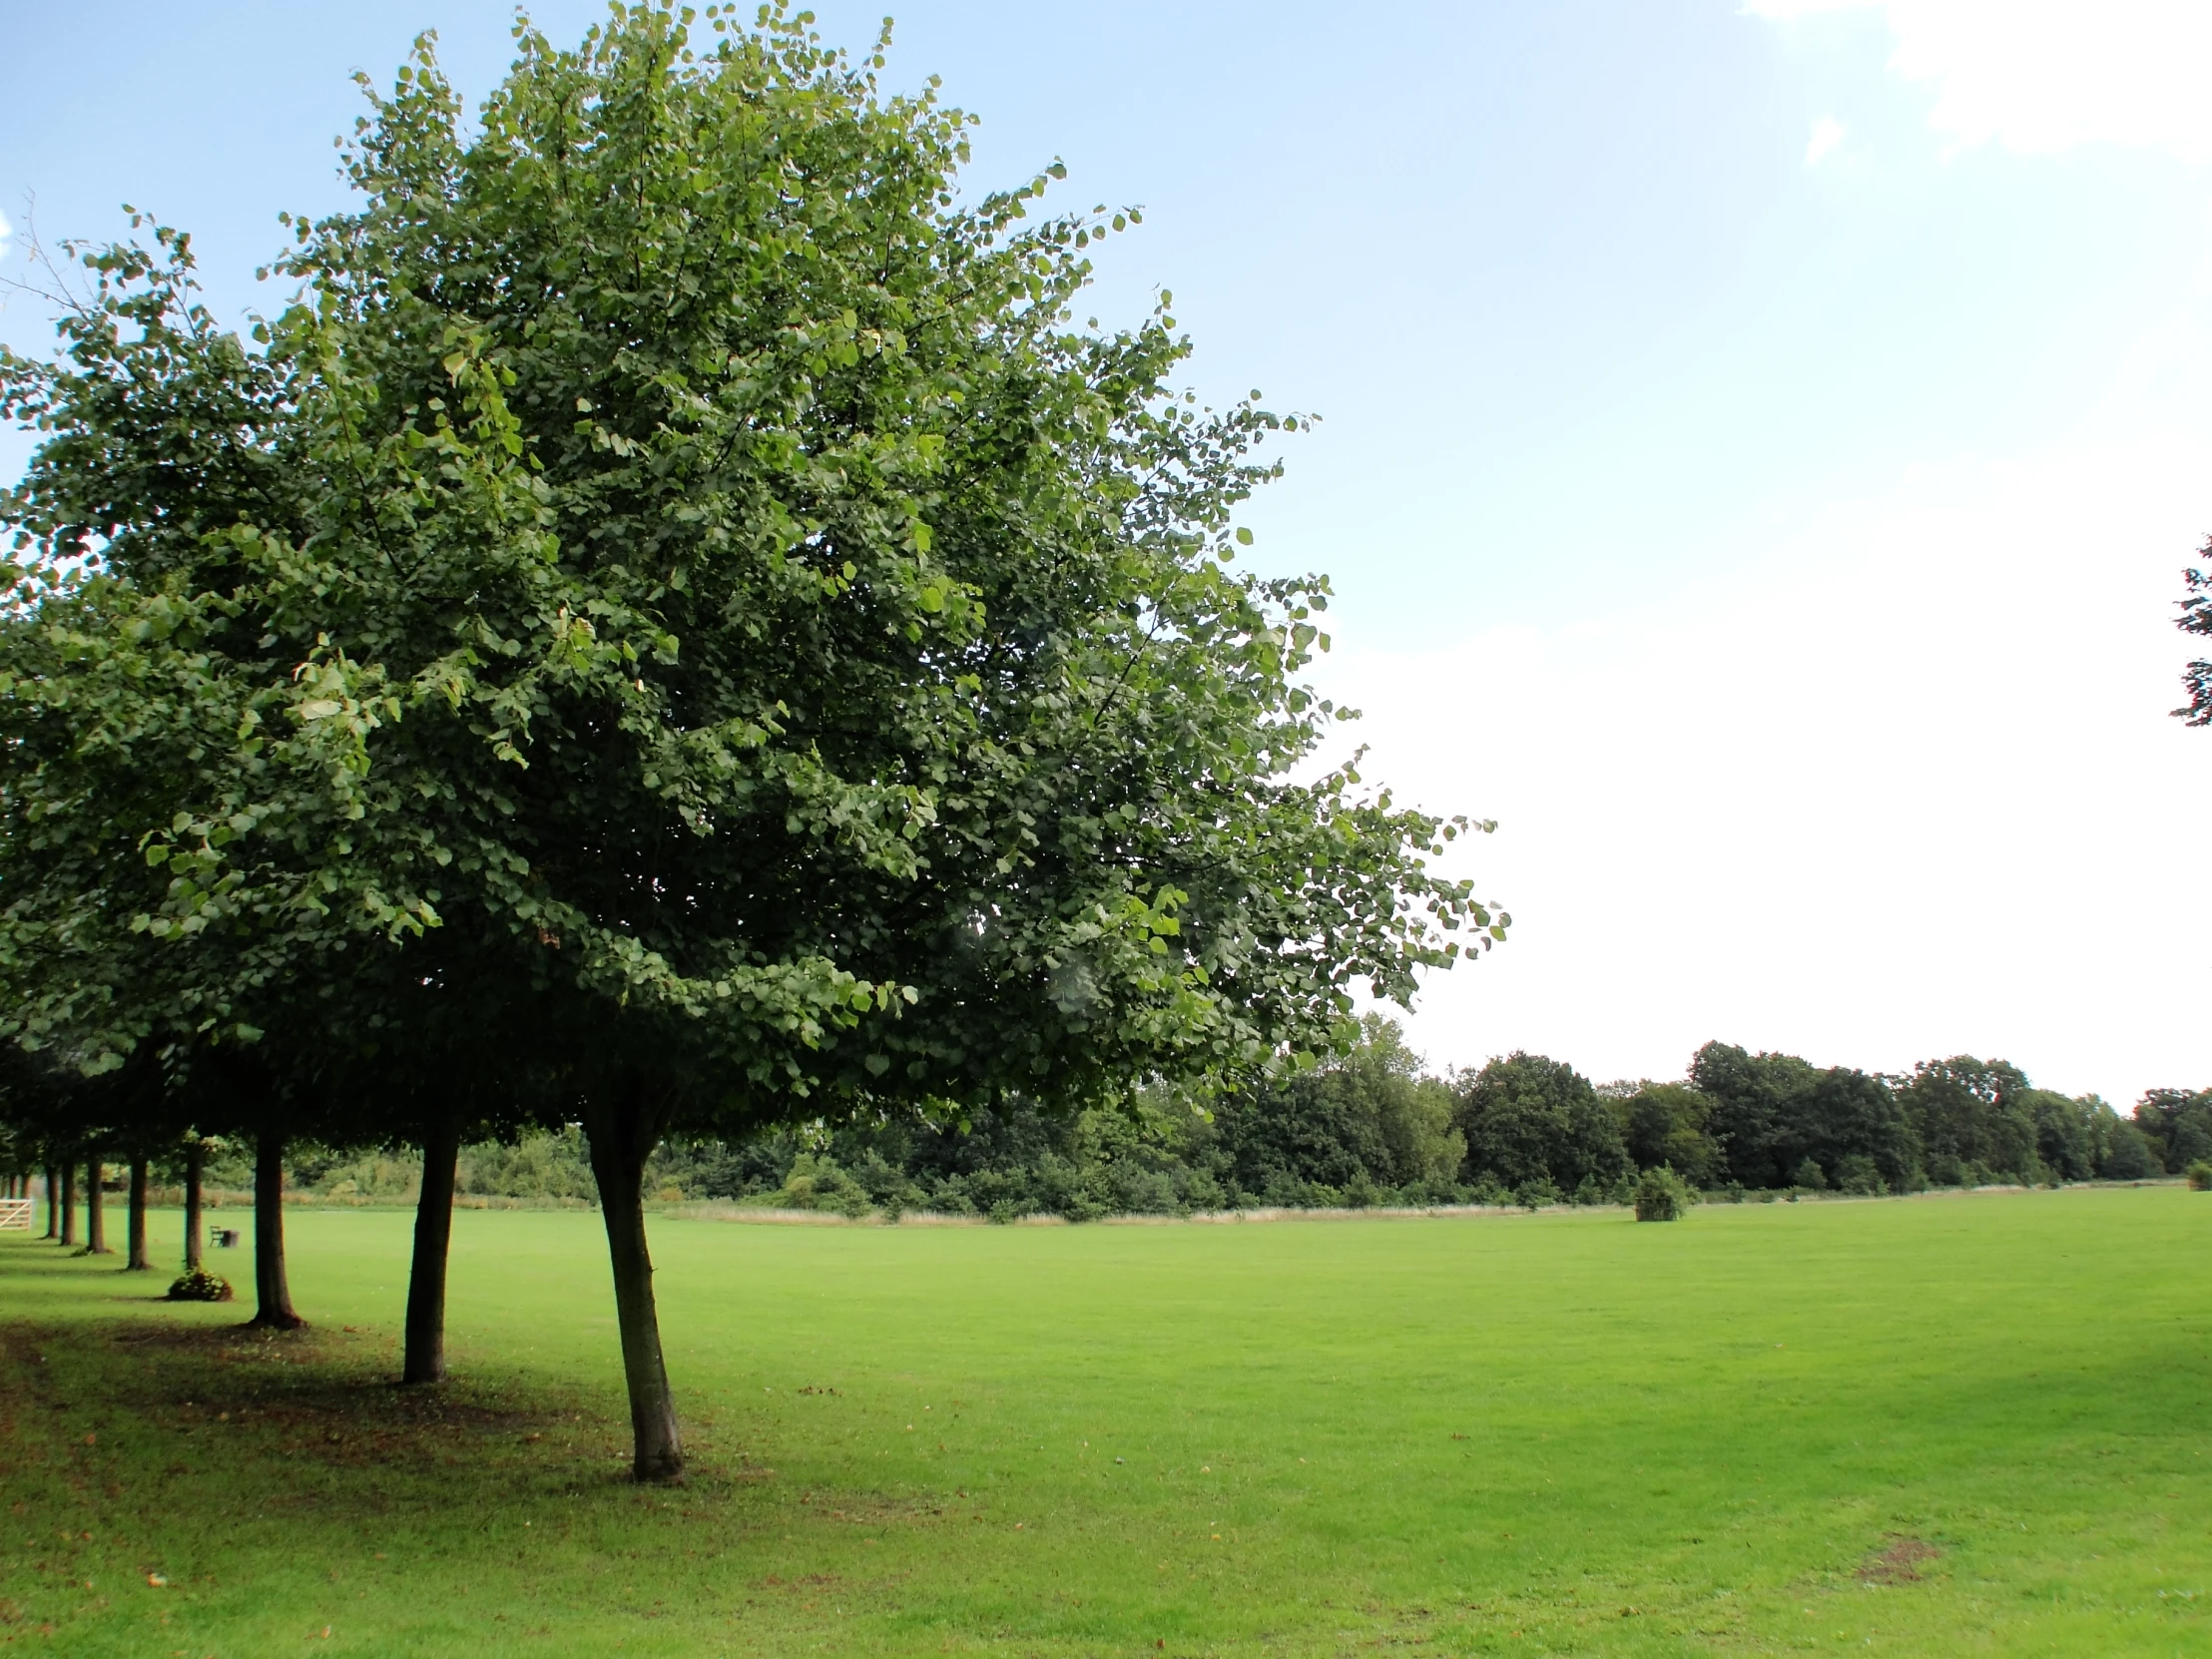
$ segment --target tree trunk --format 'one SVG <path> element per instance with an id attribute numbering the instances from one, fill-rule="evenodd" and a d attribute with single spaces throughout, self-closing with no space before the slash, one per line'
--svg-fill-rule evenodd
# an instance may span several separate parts
<path id="1" fill-rule="evenodd" d="M 616 1105 L 590 1113 L 585 1126 L 609 1244 L 624 1365 L 634 1429 L 634 1478 L 640 1481 L 676 1481 L 684 1468 L 681 1440 L 663 1359 L 644 1222 L 642 1187 L 645 1160 L 658 1136 L 654 1115 Z"/>
<path id="2" fill-rule="evenodd" d="M 196 1134 L 188 1143 L 186 1155 L 185 1208 L 185 1269 L 188 1274 L 203 1271 L 203 1169 L 205 1154 L 204 1144 Z"/>
<path id="3" fill-rule="evenodd" d="M 257 1313 L 248 1327 L 289 1331 L 303 1328 L 307 1323 L 296 1314 L 289 1299 L 284 1252 L 281 1197 L 283 1138 L 277 1131 L 265 1129 L 258 1137 L 255 1179 Z"/>
<path id="4" fill-rule="evenodd" d="M 62 1165 L 62 1211 L 60 1243 L 65 1249 L 77 1244 L 76 1229 L 76 1164 L 72 1161 Z"/>
<path id="5" fill-rule="evenodd" d="M 144 1157 L 137 1157 L 131 1162 L 127 1230 L 128 1255 L 125 1271 L 151 1271 L 152 1266 L 148 1251 L 147 1228 L 148 1162 Z"/>
<path id="6" fill-rule="evenodd" d="M 424 1138 L 422 1175 L 414 1228 L 413 1251 L 405 1315 L 403 1384 L 443 1382 L 446 1376 L 444 1345 L 446 1283 L 460 1123 L 455 1115 L 435 1122 Z"/>
<path id="7" fill-rule="evenodd" d="M 104 1161 L 95 1159 L 87 1162 L 88 1184 L 86 1198 L 86 1255 L 112 1254 L 105 1242 L 103 1193 L 104 1177 Z"/>
<path id="8" fill-rule="evenodd" d="M 47 1166 L 45 1172 L 45 1191 L 48 1213 L 44 1239 L 60 1240 L 61 1195 L 62 1190 L 59 1173 L 55 1167 Z"/>

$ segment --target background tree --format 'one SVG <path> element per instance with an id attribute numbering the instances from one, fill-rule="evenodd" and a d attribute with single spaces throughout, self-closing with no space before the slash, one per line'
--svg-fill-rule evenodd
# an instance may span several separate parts
<path id="1" fill-rule="evenodd" d="M 1519 1052 L 1489 1062 L 1461 1084 L 1454 1122 L 1466 1144 L 1465 1179 L 1474 1182 L 1486 1180 L 1520 1193 L 1546 1186 L 1563 1197 L 1588 1186 L 1609 1191 L 1619 1186 L 1631 1167 L 1615 1118 L 1588 1079 L 1561 1061 Z"/>
<path id="2" fill-rule="evenodd" d="M 2179 1174 L 2193 1163 L 2212 1159 L 2212 1090 L 2196 1091 L 2159 1087 L 2146 1092 L 2134 1111 L 2134 1124 L 2166 1173 Z"/>
<path id="3" fill-rule="evenodd" d="M 1691 1085 L 1644 1080 L 1634 1084 L 1609 1086 L 1602 1091 L 1615 1116 L 1626 1152 L 1639 1170 L 1670 1168 L 1694 1188 L 1718 1185 L 1726 1170 L 1725 1154 L 1710 1130 L 1714 1109 L 1711 1099 Z"/>
<path id="4" fill-rule="evenodd" d="M 2175 625 L 2187 634 L 2212 637 L 2212 573 L 2193 567 L 2183 570 L 2185 597 L 2177 604 L 2181 613 Z M 2171 713 L 2195 728 L 2212 724 L 2212 660 L 2200 658 L 2189 663 L 2182 676 L 2189 702 Z M 2212 560 L 2212 537 L 2208 539 L 2198 556 Z"/>
<path id="5" fill-rule="evenodd" d="M 2029 1082 L 2018 1068 L 2000 1060 L 1985 1061 L 1963 1055 L 1921 1063 L 1899 1091 L 1922 1146 L 1929 1177 L 1939 1185 L 1970 1184 L 1992 1178 L 2032 1181 L 2042 1176 L 2033 1117 L 2023 1103 Z"/>
<path id="6" fill-rule="evenodd" d="M 1837 1186 L 1853 1191 L 1910 1190 L 1922 1181 L 1922 1150 L 1915 1123 L 1886 1080 L 1851 1068 L 1817 1069 L 1798 1056 L 1748 1051 L 1718 1042 L 1705 1045 L 1692 1059 L 1691 1081 L 1711 1102 L 1710 1131 L 1723 1150 L 1729 1178 L 1746 1187 Z"/>
<path id="7" fill-rule="evenodd" d="M 1406 1047 L 1400 1026 L 1377 1013 L 1364 1020 L 1361 1041 L 1347 1053 L 1318 1069 L 1219 1102 L 1211 1142 L 1222 1158 L 1221 1177 L 1228 1187 L 1271 1204 L 1369 1204 L 1428 1195 L 1450 1197 L 1465 1147 L 1451 1123 L 1452 1102 L 1448 1089 L 1436 1078 L 1422 1076 L 1419 1058 Z"/>
<path id="8" fill-rule="evenodd" d="M 1815 1068 L 1797 1056 L 1749 1052 L 1737 1046 L 1713 1042 L 1700 1049 L 1691 1061 L 1690 1082 L 1712 1102 L 1711 1132 L 1724 1151 L 1729 1177 L 1746 1188 L 1777 1189 L 1794 1184 L 1796 1171 L 1806 1155 L 1799 1103 L 1819 1077 Z"/>
<path id="9" fill-rule="evenodd" d="M 2100 1129 L 2092 1107 L 2051 1090 L 2029 1088 L 2022 1091 L 2017 1102 L 2034 1127 L 2036 1157 L 2051 1179 L 2063 1182 L 2086 1181 L 2098 1176 Z"/>

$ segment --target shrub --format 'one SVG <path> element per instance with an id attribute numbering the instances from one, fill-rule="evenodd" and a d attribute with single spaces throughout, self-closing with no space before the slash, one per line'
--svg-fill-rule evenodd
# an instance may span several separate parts
<path id="1" fill-rule="evenodd" d="M 2212 1164 L 2201 1160 L 2190 1164 L 2186 1172 L 2186 1182 L 2191 1191 L 2205 1191 L 2212 1190 Z"/>
<path id="2" fill-rule="evenodd" d="M 1877 1166 L 1872 1158 L 1860 1153 L 1842 1157 L 1837 1166 L 1835 1184 L 1840 1191 L 1853 1196 L 1879 1196 L 1888 1191 Z"/>
<path id="3" fill-rule="evenodd" d="M 1797 1168 L 1792 1177 L 1793 1183 L 1797 1188 L 1814 1191 L 1825 1190 L 1829 1184 L 1826 1174 L 1816 1160 L 1809 1156 Z"/>
<path id="4" fill-rule="evenodd" d="M 798 1210 L 834 1212 L 855 1220 L 866 1215 L 871 1207 L 866 1192 L 829 1156 L 803 1152 L 796 1160 L 782 1190 L 768 1197 L 773 1206 Z"/>
<path id="5" fill-rule="evenodd" d="M 1634 1199 L 1635 1216 L 1638 1222 L 1665 1222 L 1678 1220 L 1691 1201 L 1687 1189 L 1669 1167 L 1659 1166 L 1643 1172 L 1636 1185 Z"/>
<path id="6" fill-rule="evenodd" d="M 1525 1183 L 1517 1189 L 1514 1195 L 1514 1202 L 1531 1212 L 1561 1203 L 1562 1196 L 1558 1188 L 1548 1178 L 1538 1178 Z"/>
<path id="7" fill-rule="evenodd" d="M 1344 1201 L 1347 1207 L 1358 1209 L 1370 1208 L 1387 1202 L 1391 1196 L 1378 1185 L 1366 1169 L 1359 1169 L 1345 1184 L 1343 1190 Z"/>
<path id="8" fill-rule="evenodd" d="M 191 1271 L 174 1281 L 167 1292 L 167 1300 L 185 1302 L 229 1302 L 235 1297 L 230 1282 L 203 1268 Z"/>

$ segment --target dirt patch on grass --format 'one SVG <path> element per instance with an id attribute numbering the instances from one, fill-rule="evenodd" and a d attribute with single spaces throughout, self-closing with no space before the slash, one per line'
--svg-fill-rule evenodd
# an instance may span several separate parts
<path id="1" fill-rule="evenodd" d="M 835 1524 L 870 1529 L 927 1525 L 944 1514 L 948 1501 L 939 1495 L 918 1494 L 906 1495 L 817 1489 L 800 1494 L 800 1505 L 810 1508 L 816 1518 Z M 971 1506 L 967 1500 L 953 1499 L 951 1507 Z"/>
<path id="2" fill-rule="evenodd" d="M 1872 1584 L 1895 1584 L 1921 1581 L 1923 1577 L 1922 1565 L 1939 1558 L 1941 1550 L 1922 1539 L 1900 1534 L 1890 1534 L 1884 1548 L 1868 1556 L 1858 1570 L 1859 1580 Z"/>

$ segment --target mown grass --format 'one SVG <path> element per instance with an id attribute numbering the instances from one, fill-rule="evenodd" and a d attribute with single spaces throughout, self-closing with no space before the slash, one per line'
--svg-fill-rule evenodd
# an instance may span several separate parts
<path id="1" fill-rule="evenodd" d="M 2205 1294 L 2212 1197 L 2161 1188 L 1701 1209 L 1676 1226 L 1635 1226 L 1616 1212 L 1416 1220 L 1036 1229 L 774 1228 L 667 1219 L 655 1224 L 663 1321 L 694 1462 L 682 1489 L 632 1488 L 602 1236 L 592 1215 L 464 1213 L 455 1219 L 452 1385 L 433 1395 L 390 1388 L 409 1222 L 392 1211 L 290 1217 L 294 1295 L 316 1329 L 293 1339 L 240 1334 L 243 1309 L 154 1303 L 161 1286 L 11 1235 L 0 1250 L 0 1645 L 75 1655 L 489 1655 L 1347 1653 L 2211 1653 L 2212 1313 Z M 173 1255 L 175 1217 L 157 1216 L 156 1245 Z"/>

